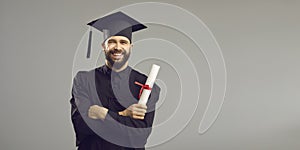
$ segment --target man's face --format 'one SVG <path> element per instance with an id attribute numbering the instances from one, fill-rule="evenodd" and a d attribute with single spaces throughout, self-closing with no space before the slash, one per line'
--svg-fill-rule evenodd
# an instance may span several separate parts
<path id="1" fill-rule="evenodd" d="M 122 67 L 127 62 L 131 52 L 131 49 L 132 45 L 127 37 L 121 36 L 113 36 L 108 39 L 107 40 L 103 45 L 104 50 L 106 59 L 111 67 L 118 69 Z"/>

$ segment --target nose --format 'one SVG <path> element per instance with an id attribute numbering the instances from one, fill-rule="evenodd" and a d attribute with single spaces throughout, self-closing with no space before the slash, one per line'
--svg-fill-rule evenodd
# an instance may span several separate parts
<path id="1" fill-rule="evenodd" d="M 121 50 L 121 44 L 118 42 L 117 41 L 115 48 L 115 50 Z"/>

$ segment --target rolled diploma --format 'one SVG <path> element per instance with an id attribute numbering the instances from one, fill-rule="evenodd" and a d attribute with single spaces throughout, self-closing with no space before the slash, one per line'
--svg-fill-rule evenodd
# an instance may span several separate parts
<path id="1" fill-rule="evenodd" d="M 153 64 L 150 72 L 146 81 L 145 85 L 149 85 L 150 88 L 152 88 L 158 74 L 160 67 L 160 66 Z M 141 96 L 138 103 L 141 104 L 145 104 L 145 106 L 147 102 L 151 92 L 151 90 L 143 89 Z"/>

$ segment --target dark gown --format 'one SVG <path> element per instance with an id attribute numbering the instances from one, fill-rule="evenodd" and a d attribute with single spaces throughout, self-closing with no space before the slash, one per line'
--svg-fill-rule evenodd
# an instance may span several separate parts
<path id="1" fill-rule="evenodd" d="M 148 77 L 129 67 L 120 72 L 115 72 L 113 71 L 105 65 L 90 71 L 82 71 L 78 72 L 74 79 L 73 83 L 71 103 L 71 117 L 76 136 L 76 146 L 78 146 L 78 150 L 143 150 L 151 131 L 155 112 L 155 105 L 159 98 L 160 89 L 155 83 L 152 89 L 151 94 L 147 103 L 147 112 L 143 120 L 134 119 L 129 117 L 121 116 L 117 113 L 122 111 L 131 105 L 138 102 L 138 97 L 140 93 L 141 86 L 134 83 L 137 82 L 144 84 L 147 78 Z M 91 119 L 87 116 L 87 112 L 90 106 L 97 105 L 102 106 L 108 109 L 108 113 L 104 120 L 97 120 Z"/>

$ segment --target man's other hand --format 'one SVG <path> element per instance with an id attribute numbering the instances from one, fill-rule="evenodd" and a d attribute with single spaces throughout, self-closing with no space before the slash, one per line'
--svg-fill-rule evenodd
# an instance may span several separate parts
<path id="1" fill-rule="evenodd" d="M 102 120 L 106 117 L 108 110 L 107 108 L 96 105 L 93 105 L 92 107 L 91 105 L 88 111 L 88 117 L 92 119 L 100 119 Z"/>

